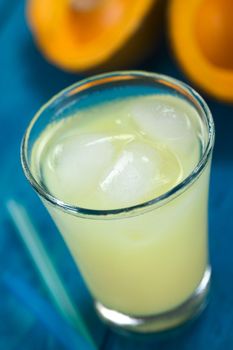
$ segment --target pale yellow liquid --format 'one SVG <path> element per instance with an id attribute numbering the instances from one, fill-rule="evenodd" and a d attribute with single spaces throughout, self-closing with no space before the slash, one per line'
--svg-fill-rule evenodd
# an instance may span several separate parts
<path id="1" fill-rule="evenodd" d="M 80 207 L 92 209 L 117 209 L 136 205 L 152 199 L 170 190 L 189 175 L 200 159 L 203 146 L 200 141 L 200 137 L 204 138 L 202 126 L 194 109 L 187 103 L 174 96 L 141 96 L 140 97 L 116 101 L 84 110 L 62 121 L 52 123 L 41 135 L 34 145 L 31 162 L 32 170 L 37 179 L 53 196 L 66 203 Z M 197 181 L 183 193 L 160 206 L 156 205 L 139 213 L 111 218 L 85 218 L 70 214 L 45 203 L 60 230 L 94 297 L 107 307 L 130 315 L 148 315 L 167 311 L 181 304 L 192 294 L 202 279 L 208 262 L 207 249 L 207 199 L 209 171 L 207 167 Z"/>

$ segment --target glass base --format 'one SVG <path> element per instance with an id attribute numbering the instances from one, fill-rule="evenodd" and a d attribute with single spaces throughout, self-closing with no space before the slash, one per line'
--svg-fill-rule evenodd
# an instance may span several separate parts
<path id="1" fill-rule="evenodd" d="M 125 330 L 142 333 L 159 332 L 170 330 L 173 328 L 180 326 L 186 322 L 198 316 L 204 309 L 207 303 L 207 299 L 210 283 L 211 273 L 211 269 L 209 266 L 206 270 L 202 280 L 192 295 L 182 304 L 176 308 L 166 312 L 154 315 L 142 317 L 132 316 L 121 313 L 110 309 L 98 302 L 94 303 L 98 314 L 103 321 L 113 327 L 116 327 Z"/>

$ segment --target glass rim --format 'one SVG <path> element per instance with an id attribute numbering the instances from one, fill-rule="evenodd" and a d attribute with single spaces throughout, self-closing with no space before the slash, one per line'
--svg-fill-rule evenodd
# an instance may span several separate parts
<path id="1" fill-rule="evenodd" d="M 64 211 L 77 216 L 99 219 L 104 218 L 115 218 L 122 215 L 133 216 L 138 215 L 138 212 L 152 210 L 156 205 L 156 208 L 175 198 L 189 188 L 192 183 L 199 177 L 206 165 L 211 155 L 214 143 L 215 135 L 215 129 L 212 115 L 208 106 L 202 97 L 192 88 L 187 84 L 177 79 L 161 74 L 137 70 L 130 71 L 119 71 L 100 74 L 81 80 L 62 90 L 40 108 L 32 119 L 27 128 L 22 140 L 20 153 L 23 170 L 26 177 L 37 193 L 44 199 L 54 206 L 59 208 Z M 113 209 L 94 209 L 81 207 L 64 202 L 51 194 L 37 182 L 30 169 L 30 165 L 28 161 L 27 152 L 28 142 L 32 128 L 45 110 L 55 102 L 82 91 L 87 90 L 94 85 L 100 85 L 110 81 L 117 81 L 137 78 L 149 78 L 161 84 L 176 88 L 182 94 L 194 100 L 203 113 L 208 129 L 208 140 L 203 153 L 199 161 L 192 171 L 182 181 L 172 188 L 159 196 L 155 197 L 150 200 L 142 202 L 138 204 L 126 207 Z"/>

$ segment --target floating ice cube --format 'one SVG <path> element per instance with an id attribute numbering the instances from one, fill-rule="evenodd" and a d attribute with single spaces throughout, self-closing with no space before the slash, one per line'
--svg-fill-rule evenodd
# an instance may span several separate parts
<path id="1" fill-rule="evenodd" d="M 160 170 L 161 160 L 159 154 L 155 149 L 146 144 L 142 143 L 132 142 L 126 146 L 116 161 L 109 169 L 106 173 L 100 184 L 100 187 L 103 192 L 106 199 L 115 205 L 115 207 L 131 205 L 135 204 L 146 199 L 146 198 L 155 188 L 156 179 L 160 177 Z"/>
<path id="2" fill-rule="evenodd" d="M 48 161 L 47 173 L 45 177 L 50 189 L 57 195 L 65 201 L 72 203 L 78 203 L 81 195 L 85 194 L 88 195 L 98 184 L 99 178 L 104 171 L 110 164 L 112 160 L 114 152 L 114 147 L 110 138 L 104 135 L 96 134 L 79 136 L 78 137 L 68 138 L 57 144 L 50 154 Z M 57 176 L 53 176 L 55 172 Z"/>
<path id="3" fill-rule="evenodd" d="M 158 141 L 164 144 L 174 148 L 175 151 L 178 150 L 190 148 L 195 140 L 195 136 L 190 116 L 194 111 L 187 103 L 177 99 L 179 98 L 162 96 L 160 97 L 150 97 L 142 99 L 132 106 L 131 114 L 133 119 L 139 127 L 141 131 Z"/>

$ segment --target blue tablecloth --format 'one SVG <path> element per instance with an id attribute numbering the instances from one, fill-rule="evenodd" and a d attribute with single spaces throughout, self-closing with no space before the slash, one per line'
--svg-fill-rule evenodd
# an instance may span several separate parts
<path id="1" fill-rule="evenodd" d="M 71 335 L 65 342 L 61 334 L 65 329 L 32 263 L 9 218 L 4 204 L 8 198 L 19 198 L 27 207 L 42 235 L 43 240 L 78 307 L 83 314 L 101 349 L 121 350 L 125 349 L 202 350 L 233 349 L 233 185 L 233 107 L 217 103 L 206 97 L 207 102 L 212 110 L 216 126 L 216 140 L 211 181 L 209 218 L 210 226 L 210 257 L 213 269 L 213 278 L 210 304 L 199 320 L 181 334 L 155 339 L 139 339 L 117 335 L 102 325 L 94 313 L 90 297 L 61 238 L 57 233 L 46 212 L 26 181 L 22 173 L 19 158 L 20 141 L 28 123 L 38 108 L 54 94 L 63 88 L 80 79 L 81 76 L 62 72 L 45 61 L 34 45 L 25 20 L 25 2 L 17 0 L 0 0 L 0 165 L 0 192 L 1 196 L 0 219 L 0 350 L 57 349 L 85 349 L 83 343 Z M 138 68 L 167 74 L 185 80 L 172 58 L 165 41 L 155 56 Z"/>

